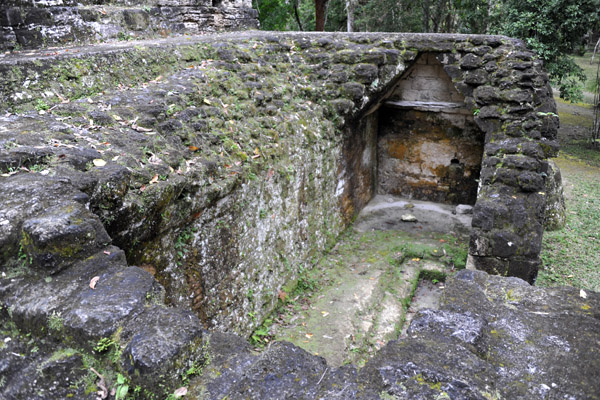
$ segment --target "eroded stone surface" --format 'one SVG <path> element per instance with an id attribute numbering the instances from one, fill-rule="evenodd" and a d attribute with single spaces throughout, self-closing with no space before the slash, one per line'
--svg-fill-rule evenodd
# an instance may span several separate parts
<path id="1" fill-rule="evenodd" d="M 408 337 L 389 343 L 358 372 L 352 365 L 335 369 L 326 367 L 320 357 L 310 356 L 301 350 L 285 344 L 275 344 L 260 356 L 236 355 L 250 366 L 226 380 L 240 383 L 226 386 L 214 373 L 227 368 L 228 363 L 211 365 L 212 375 L 206 374 L 193 389 L 207 398 L 221 398 L 225 393 L 232 397 L 260 398 L 265 395 L 275 399 L 293 398 L 306 399 L 326 398 L 373 399 L 390 396 L 400 399 L 431 399 L 436 398 L 469 399 L 598 398 L 599 324 L 597 310 L 600 305 L 600 294 L 591 292 L 583 294 L 575 288 L 544 289 L 532 287 L 520 279 L 491 276 L 483 272 L 464 270 L 448 281 L 443 296 L 440 310 L 424 310 L 416 315 L 408 331 Z M 271 384 L 277 382 L 280 386 L 280 392 L 273 391 Z M 220 352 L 217 344 L 213 351 Z"/>
<path id="2" fill-rule="evenodd" d="M 141 37 L 166 36 L 173 34 L 196 34 L 204 32 L 258 28 L 257 12 L 250 2 L 244 0 L 222 1 L 153 0 L 149 1 L 111 0 L 80 1 L 60 0 L 41 1 L 21 0 L 8 0 L 0 8 L 0 50 L 19 48 L 35 48 L 73 43 L 97 42 L 111 39 L 130 40 Z"/>

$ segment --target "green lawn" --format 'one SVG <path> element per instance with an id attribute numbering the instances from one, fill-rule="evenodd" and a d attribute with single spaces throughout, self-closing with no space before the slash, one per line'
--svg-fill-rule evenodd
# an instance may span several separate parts
<path id="1" fill-rule="evenodd" d="M 600 166 L 593 166 L 572 158 L 559 157 L 556 161 L 562 171 L 567 211 L 567 224 L 563 230 L 545 233 L 543 242 L 542 259 L 544 266 L 538 275 L 537 285 L 544 286 L 553 286 L 570 285 L 600 292 Z"/>
<path id="2" fill-rule="evenodd" d="M 545 232 L 544 236 L 542 254 L 543 267 L 538 275 L 537 286 L 553 286 L 570 285 L 600 292 L 600 148 L 591 148 L 589 140 L 590 130 L 593 125 L 593 109 L 591 104 L 571 104 L 556 98 L 562 127 L 558 134 L 561 144 L 561 156 L 555 160 L 562 172 L 567 212 L 567 224 L 561 231 Z M 576 61 L 584 70 L 587 76 L 586 90 L 594 91 L 593 83 L 596 77 L 597 63 L 600 59 L 600 55 L 596 56 L 594 64 L 590 64 L 591 52 L 584 57 L 575 57 Z M 586 100 L 593 98 L 593 94 L 587 93 Z"/>
<path id="3" fill-rule="evenodd" d="M 596 75 L 598 66 L 598 62 L 600 59 L 600 54 L 596 54 L 593 63 L 591 63 L 592 52 L 588 52 L 583 56 L 575 56 L 574 58 L 577 64 L 583 69 L 587 79 L 583 84 L 584 86 L 584 91 L 590 92 L 594 92 L 597 84 L 596 81 Z"/>

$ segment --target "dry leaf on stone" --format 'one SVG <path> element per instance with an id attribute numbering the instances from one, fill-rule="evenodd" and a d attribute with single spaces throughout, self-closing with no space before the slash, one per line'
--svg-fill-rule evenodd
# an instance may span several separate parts
<path id="1" fill-rule="evenodd" d="M 176 389 L 174 393 L 173 394 L 175 398 L 179 398 L 185 396 L 187 393 L 187 387 L 181 387 L 177 389 Z"/>
<path id="2" fill-rule="evenodd" d="M 266 180 L 268 180 L 274 175 L 274 171 L 271 167 L 271 169 L 269 169 L 266 176 Z"/>
<path id="3" fill-rule="evenodd" d="M 155 174 L 149 183 L 152 184 L 156 183 L 157 181 L 158 183 L 159 178 L 158 174 Z"/>
<path id="4" fill-rule="evenodd" d="M 132 124 L 132 128 L 137 131 L 140 132 L 144 132 L 146 133 L 154 131 L 152 130 L 154 129 L 142 127 L 138 125 L 134 124 Z"/>
<path id="5" fill-rule="evenodd" d="M 89 286 L 91 289 L 95 289 L 96 285 L 100 278 L 99 276 L 96 276 L 92 278 L 89 284 Z"/>
<path id="6" fill-rule="evenodd" d="M 285 302 L 286 296 L 287 298 L 287 293 L 283 291 L 279 291 L 278 294 L 279 299 L 283 302 Z"/>
<path id="7" fill-rule="evenodd" d="M 587 299 L 587 293 L 582 289 L 580 289 L 580 297 L 585 299 L 586 297 Z"/>
<path id="8" fill-rule="evenodd" d="M 96 167 L 102 167 L 106 165 L 106 161 L 105 161 L 102 159 L 95 159 L 94 158 L 93 163 Z"/>

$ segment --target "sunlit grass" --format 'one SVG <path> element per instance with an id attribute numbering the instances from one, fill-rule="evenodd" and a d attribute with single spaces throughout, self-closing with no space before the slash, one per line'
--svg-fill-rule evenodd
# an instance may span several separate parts
<path id="1" fill-rule="evenodd" d="M 567 209 L 567 224 L 563 230 L 545 233 L 543 242 L 542 259 L 544 266 L 540 271 L 537 282 L 541 286 L 553 286 L 570 285 L 600 292 L 600 178 L 600 152 L 594 149 L 597 166 L 592 166 L 580 161 L 562 157 L 556 160 L 561 169 L 565 185 L 565 197 Z"/>

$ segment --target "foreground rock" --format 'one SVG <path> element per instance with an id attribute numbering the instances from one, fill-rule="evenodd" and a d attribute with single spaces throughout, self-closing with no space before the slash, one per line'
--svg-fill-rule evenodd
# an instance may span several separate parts
<path id="1" fill-rule="evenodd" d="M 211 352 L 215 355 L 204 376 L 194 383 L 192 393 L 200 398 L 288 399 L 378 399 L 382 398 L 417 399 L 598 399 L 600 391 L 600 294 L 571 288 L 544 289 L 532 287 L 520 279 L 491 276 L 479 271 L 463 270 L 448 281 L 439 310 L 423 310 L 416 315 L 408 331 L 408 337 L 389 343 L 359 371 L 352 365 L 335 368 L 328 367 L 325 361 L 287 343 L 275 343 L 260 355 L 252 355 L 246 345 L 238 339 L 217 333 L 211 336 Z"/>

